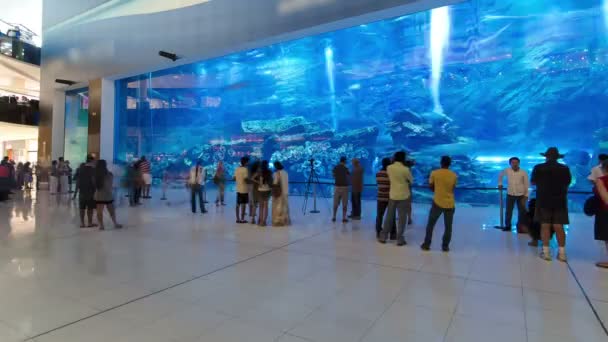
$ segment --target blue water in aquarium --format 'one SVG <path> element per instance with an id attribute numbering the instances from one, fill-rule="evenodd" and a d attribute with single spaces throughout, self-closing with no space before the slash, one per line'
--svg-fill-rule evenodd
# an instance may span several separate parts
<path id="1" fill-rule="evenodd" d="M 167 169 L 176 174 L 185 172 L 195 160 L 201 159 L 211 172 L 222 159 L 231 173 L 242 155 L 284 162 L 292 180 L 306 181 L 312 157 L 321 181 L 331 181 L 331 170 L 341 156 L 361 159 L 366 170 L 366 183 L 375 183 L 374 175 L 382 159 L 403 148 L 416 163 L 413 170 L 417 184 L 425 184 L 430 171 L 437 166 L 441 155 L 452 155 L 460 187 L 496 187 L 498 171 L 506 167 L 509 156 L 519 156 L 527 170 L 543 160 L 538 154 L 554 144 L 567 154 L 565 160 L 574 175 L 573 189 L 590 190 L 590 184 L 585 180 L 599 150 L 608 150 L 608 87 L 607 64 L 608 6 L 599 0 L 475 0 L 459 4 L 242 52 L 214 59 L 117 81 L 117 110 L 116 161 L 124 162 L 144 154 L 153 160 L 153 173 L 158 177 Z M 487 203 L 496 202 L 496 192 L 478 191 L 461 191 L 458 196 L 460 202 Z"/>
<path id="2" fill-rule="evenodd" d="M 89 123 L 88 116 L 88 107 L 89 101 L 88 92 L 88 88 L 84 88 L 66 92 L 64 130 L 65 130 L 64 151 L 63 155 L 65 160 L 75 162 L 82 161 L 87 154 L 88 142 L 88 127 Z M 79 164 L 75 163 L 71 166 L 76 168 Z"/>

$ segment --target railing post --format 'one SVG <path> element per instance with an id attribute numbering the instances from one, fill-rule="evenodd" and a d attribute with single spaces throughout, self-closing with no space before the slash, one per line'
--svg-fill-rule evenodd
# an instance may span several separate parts
<path id="1" fill-rule="evenodd" d="M 320 213 L 320 212 L 317 208 L 317 197 L 316 188 L 317 184 L 315 183 L 313 183 L 313 210 L 310 211 L 310 213 Z"/>

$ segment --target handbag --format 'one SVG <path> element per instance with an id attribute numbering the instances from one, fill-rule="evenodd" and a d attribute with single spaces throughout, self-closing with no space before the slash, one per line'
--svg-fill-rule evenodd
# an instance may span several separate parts
<path id="1" fill-rule="evenodd" d="M 594 216 L 598 213 L 600 204 L 599 202 L 599 198 L 595 195 L 593 195 L 586 199 L 583 210 L 586 216 Z"/>
<path id="2" fill-rule="evenodd" d="M 282 188 L 281 184 L 280 171 L 278 174 L 278 180 L 276 184 L 273 184 L 272 189 L 272 196 L 275 197 L 280 197 L 282 194 Z"/>

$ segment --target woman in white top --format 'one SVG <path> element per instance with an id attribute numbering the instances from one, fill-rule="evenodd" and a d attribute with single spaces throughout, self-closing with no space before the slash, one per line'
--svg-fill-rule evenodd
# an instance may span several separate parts
<path id="1" fill-rule="evenodd" d="M 289 200 L 288 196 L 289 192 L 288 183 L 288 175 L 283 166 L 280 162 L 275 162 L 276 173 L 274 173 L 273 186 L 275 189 L 273 192 L 272 215 L 272 222 L 273 226 L 286 226 L 290 224 L 289 207 Z"/>

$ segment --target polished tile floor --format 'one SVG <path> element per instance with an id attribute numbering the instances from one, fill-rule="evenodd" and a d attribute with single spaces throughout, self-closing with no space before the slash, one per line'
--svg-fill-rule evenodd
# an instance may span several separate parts
<path id="1" fill-rule="evenodd" d="M 69 342 L 73 341 L 164 342 L 227 341 L 335 342 L 340 341 L 553 341 L 608 341 L 597 314 L 608 325 L 608 272 L 594 268 L 595 259 L 605 256 L 602 247 L 592 240 L 592 220 L 573 214 L 569 235 L 569 264 L 541 261 L 525 236 L 494 230 L 497 208 L 458 208 L 451 254 L 445 254 L 437 250 L 443 228 L 439 223 L 432 252 L 422 252 L 418 247 L 422 238 L 427 206 L 415 206 L 414 224 L 407 233 L 408 247 L 376 244 L 373 227 L 375 202 L 364 203 L 364 218 L 362 222 L 331 224 L 327 200 L 320 200 L 321 214 L 302 216 L 302 198 L 291 198 L 293 226 L 286 228 L 264 228 L 234 224 L 234 207 L 210 208 L 209 215 L 190 214 L 183 191 L 171 193 L 167 202 L 154 199 L 135 209 L 121 207 L 117 213 L 128 229 L 117 231 L 79 230 L 74 204 L 67 199 L 42 193 L 37 196 L 19 196 L 0 205 L 0 341 Z"/>

